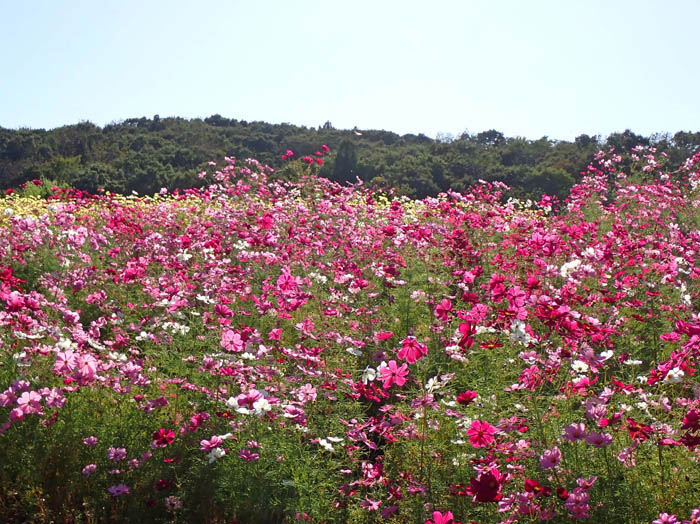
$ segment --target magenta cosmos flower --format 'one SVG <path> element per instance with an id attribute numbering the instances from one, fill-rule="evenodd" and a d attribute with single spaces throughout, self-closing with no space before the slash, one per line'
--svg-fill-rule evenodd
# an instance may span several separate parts
<path id="1" fill-rule="evenodd" d="M 426 520 L 424 524 L 454 524 L 454 517 L 451 511 L 444 512 L 444 514 L 438 511 L 434 511 L 432 520 L 430 519 Z"/>
<path id="2" fill-rule="evenodd" d="M 483 422 L 478 420 L 474 420 L 469 430 L 467 430 L 467 435 L 471 444 L 474 448 L 485 447 L 494 441 L 494 435 L 496 431 L 496 428 L 492 426 L 487 422 Z"/>
<path id="3" fill-rule="evenodd" d="M 407 377 L 409 373 L 407 365 L 403 363 L 399 368 L 395 360 L 391 360 L 386 365 L 381 367 L 379 377 L 383 382 L 383 388 L 388 389 L 393 385 L 401 386 L 405 384 Z"/>
<path id="4" fill-rule="evenodd" d="M 154 432 L 152 446 L 158 448 L 163 448 L 170 444 L 174 441 L 175 435 L 174 431 L 171 429 L 160 428 L 160 429 Z"/>

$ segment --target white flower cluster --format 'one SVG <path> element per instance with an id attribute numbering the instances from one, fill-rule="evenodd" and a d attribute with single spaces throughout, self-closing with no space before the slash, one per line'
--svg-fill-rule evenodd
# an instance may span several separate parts
<path id="1" fill-rule="evenodd" d="M 190 330 L 190 327 L 176 322 L 166 322 L 162 324 L 162 328 L 167 331 L 174 335 L 178 334 L 183 335 L 187 334 Z"/>
<path id="2" fill-rule="evenodd" d="M 510 331 L 507 333 L 510 340 L 524 346 L 529 346 L 537 343 L 537 340 L 528 333 L 525 328 L 526 324 L 521 320 L 515 320 L 511 326 Z"/>
<path id="3" fill-rule="evenodd" d="M 343 442 L 344 438 L 329 436 L 328 437 L 319 439 L 318 444 L 327 451 L 332 452 L 334 451 L 333 443 L 338 443 Z"/>
<path id="4" fill-rule="evenodd" d="M 680 368 L 676 367 L 669 371 L 663 381 L 663 383 L 669 384 L 674 384 L 679 383 L 683 381 L 684 373 Z"/>
<path id="5" fill-rule="evenodd" d="M 577 259 L 568 262 L 564 264 L 560 267 L 560 275 L 564 278 L 569 278 L 570 275 L 576 271 L 581 264 L 581 260 Z"/>

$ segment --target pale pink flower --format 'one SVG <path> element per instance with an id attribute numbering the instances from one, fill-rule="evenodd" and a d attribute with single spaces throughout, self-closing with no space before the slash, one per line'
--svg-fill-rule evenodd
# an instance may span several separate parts
<path id="1" fill-rule="evenodd" d="M 127 453 L 125 448 L 118 448 L 110 447 L 107 453 L 107 459 L 117 462 L 122 460 L 126 458 Z"/>
<path id="2" fill-rule="evenodd" d="M 591 445 L 597 448 L 601 448 L 608 445 L 612 444 L 613 440 L 612 436 L 606 433 L 590 432 L 585 438 L 586 442 Z"/>
<path id="3" fill-rule="evenodd" d="M 653 524 L 677 524 L 678 522 L 676 515 L 671 514 L 665 513 L 660 513 L 658 518 L 651 523 Z"/>
<path id="4" fill-rule="evenodd" d="M 209 452 L 218 447 L 224 442 L 222 438 L 216 435 L 213 435 L 210 440 L 204 439 L 200 441 L 200 449 L 205 452 Z"/>
<path id="5" fill-rule="evenodd" d="M 539 462 L 540 466 L 544 469 L 550 469 L 558 465 L 562 457 L 561 452 L 557 446 L 555 446 L 550 449 L 545 451 L 540 457 Z"/>
<path id="6" fill-rule="evenodd" d="M 562 436 L 563 438 L 572 442 L 576 442 L 585 439 L 587 434 L 586 432 L 586 428 L 584 423 L 576 423 L 568 425 L 564 429 L 564 433 Z"/>

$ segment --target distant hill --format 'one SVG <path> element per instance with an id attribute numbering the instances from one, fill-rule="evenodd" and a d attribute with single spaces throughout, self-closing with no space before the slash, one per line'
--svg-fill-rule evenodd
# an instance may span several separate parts
<path id="1" fill-rule="evenodd" d="M 315 154 L 324 143 L 332 149 L 317 170 L 320 175 L 340 182 L 362 180 L 367 184 L 395 190 L 413 197 L 423 197 L 451 189 L 462 191 L 479 180 L 502 181 L 513 187 L 514 196 L 537 199 L 544 193 L 565 197 L 575 179 L 599 149 L 628 149 L 637 145 L 653 145 L 679 162 L 700 148 L 700 133 L 679 132 L 674 135 L 639 136 L 628 130 L 605 137 L 581 135 L 572 142 L 550 140 L 546 137 L 536 140 L 505 136 L 497 131 L 430 138 L 424 135 L 403 135 L 381 130 L 339 130 L 329 122 L 316 129 L 293 125 L 241 121 L 214 115 L 205 119 L 161 118 L 156 115 L 152 118 L 133 118 L 101 127 L 88 122 L 51 129 L 0 129 L 0 188 L 14 187 L 33 179 L 42 178 L 93 192 L 100 188 L 121 193 L 151 194 L 163 187 L 170 189 L 190 187 L 203 183 L 196 175 L 211 161 L 222 163 L 223 157 L 254 158 L 277 169 L 290 161 L 280 158 L 289 149 L 298 157 Z"/>

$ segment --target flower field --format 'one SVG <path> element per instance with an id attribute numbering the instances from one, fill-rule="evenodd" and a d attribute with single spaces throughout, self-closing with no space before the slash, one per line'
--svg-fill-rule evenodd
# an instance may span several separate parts
<path id="1" fill-rule="evenodd" d="M 270 169 L 250 159 L 212 166 L 208 187 L 149 197 L 86 193 L 37 185 L 0 197 L 0 519 L 4 522 L 290 522 L 499 523 L 530 522 L 652 523 L 700 523 L 700 382 L 696 374 L 700 351 L 700 153 L 680 166 L 666 166 L 663 154 L 639 147 L 629 154 L 599 153 L 564 203 L 546 197 L 538 203 L 508 200 L 505 185 L 482 183 L 467 194 L 450 193 L 418 201 L 335 184 L 312 174 L 318 162 L 295 161 L 299 182 L 275 181 Z"/>

